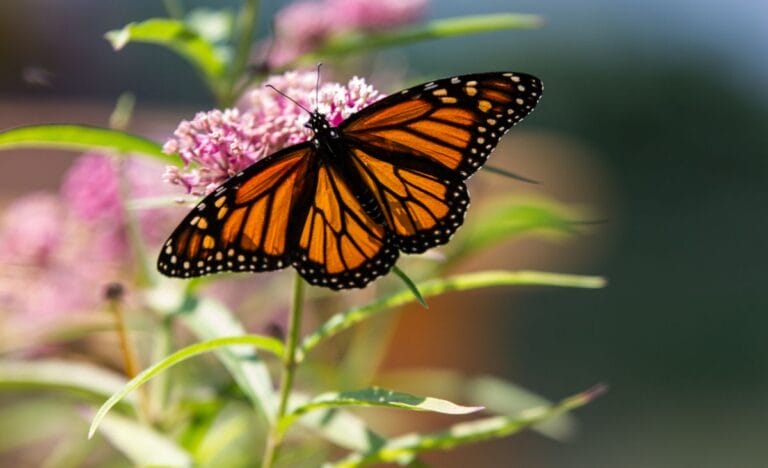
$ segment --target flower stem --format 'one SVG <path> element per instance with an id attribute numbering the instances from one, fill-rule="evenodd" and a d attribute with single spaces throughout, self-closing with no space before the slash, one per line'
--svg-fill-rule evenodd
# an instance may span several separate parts
<path id="1" fill-rule="evenodd" d="M 123 311 L 123 301 L 124 291 L 122 285 L 114 283 L 107 286 L 106 294 L 108 311 L 114 316 L 116 329 L 123 359 L 124 373 L 129 380 L 135 377 L 139 372 L 139 366 L 136 351 L 128 334 L 125 318 Z M 145 418 L 149 418 L 150 414 L 149 405 L 146 392 L 143 387 L 139 393 L 139 403 L 141 410 L 141 415 Z"/>
<path id="2" fill-rule="evenodd" d="M 237 98 L 238 85 L 248 64 L 249 59 L 256 29 L 260 4 L 259 0 L 245 0 L 243 5 L 238 15 L 239 26 L 236 30 L 239 35 L 237 39 L 237 46 L 235 56 L 230 69 L 229 85 L 227 91 L 224 95 L 222 104 L 226 107 L 232 105 Z"/>
<path id="3" fill-rule="evenodd" d="M 304 282 L 300 275 L 296 272 L 294 280 L 294 287 L 288 327 L 288 334 L 286 340 L 285 354 L 283 358 L 283 368 L 280 386 L 280 399 L 276 417 L 267 438 L 266 447 L 262 464 L 262 468 L 271 468 L 276 458 L 284 431 L 281 421 L 287 412 L 289 398 L 293 385 L 297 363 L 297 351 L 301 326 L 303 308 Z"/>

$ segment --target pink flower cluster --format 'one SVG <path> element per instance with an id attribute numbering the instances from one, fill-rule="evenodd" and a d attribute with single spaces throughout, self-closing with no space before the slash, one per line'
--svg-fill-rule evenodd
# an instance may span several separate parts
<path id="1" fill-rule="evenodd" d="M 65 176 L 59 193 L 36 193 L 19 198 L 10 204 L 0 217 L 0 262 L 4 267 L 0 277 L 0 311 L 30 327 L 53 324 L 55 319 L 74 312 L 89 312 L 103 303 L 106 283 L 128 279 L 129 262 L 132 258 L 127 237 L 123 196 L 133 198 L 170 194 L 170 188 L 158 183 L 163 165 L 142 160 L 118 160 L 99 154 L 87 154 L 77 159 Z M 159 243 L 172 227 L 165 210 L 144 210 L 136 214 L 146 239 Z M 120 171 L 124 176 L 121 184 Z"/>
<path id="2" fill-rule="evenodd" d="M 275 17 L 275 43 L 268 58 L 269 64 L 273 66 L 283 66 L 303 54 L 314 50 L 335 33 L 350 31 L 371 32 L 412 23 L 424 17 L 428 0 L 307 0 L 293 3 L 278 12 Z"/>
<path id="3" fill-rule="evenodd" d="M 182 186 L 190 193 L 198 195 L 209 193 L 225 180 L 262 158 L 285 147 L 309 140 L 312 132 L 303 126 L 309 119 L 308 113 L 286 98 L 266 86 L 249 91 L 240 104 L 240 109 L 216 110 L 198 113 L 193 120 L 182 122 L 175 131 L 173 137 L 164 145 L 164 151 L 169 154 L 178 153 L 184 162 L 184 168 L 169 167 L 164 177 L 170 182 Z M 347 84 L 325 83 L 320 86 L 316 99 L 317 72 L 307 72 L 291 72 L 271 77 L 266 81 L 308 109 L 316 109 L 326 115 L 331 125 L 337 125 L 354 113 L 384 97 L 362 78 L 354 77 Z"/>

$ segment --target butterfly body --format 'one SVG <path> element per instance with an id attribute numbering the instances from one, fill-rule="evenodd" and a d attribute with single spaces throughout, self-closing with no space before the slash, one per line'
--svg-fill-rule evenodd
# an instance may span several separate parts
<path id="1" fill-rule="evenodd" d="M 505 132 L 532 110 L 542 93 L 539 79 L 519 73 L 487 73 L 450 78 L 416 86 L 372 104 L 333 128 L 320 112 L 311 113 L 307 126 L 315 133 L 309 141 L 281 150 L 259 161 L 225 182 L 193 209 L 164 245 L 158 260 L 158 269 L 168 276 L 189 277 L 224 271 L 267 271 L 292 266 L 310 283 L 335 289 L 362 287 L 390 270 L 401 252 L 419 253 L 448 241 L 463 221 L 470 200 L 464 181 L 482 165 Z"/>

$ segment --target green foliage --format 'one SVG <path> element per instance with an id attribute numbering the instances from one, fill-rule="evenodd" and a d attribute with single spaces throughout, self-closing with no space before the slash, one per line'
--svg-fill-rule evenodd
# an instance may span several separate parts
<path id="1" fill-rule="evenodd" d="M 348 32 L 338 34 L 328 39 L 317 51 L 303 56 L 298 62 L 305 63 L 316 62 L 322 58 L 354 54 L 382 48 L 405 45 L 427 40 L 431 40 L 511 29 L 527 29 L 540 27 L 544 20 L 538 15 L 516 14 L 507 13 L 456 17 L 435 20 L 422 24 L 389 31 L 374 33 Z"/>
<path id="2" fill-rule="evenodd" d="M 604 390 L 601 386 L 565 399 L 556 405 L 529 409 L 514 417 L 495 417 L 456 424 L 444 431 L 426 434 L 411 434 L 389 439 L 386 444 L 374 452 L 363 454 L 354 454 L 330 466 L 345 468 L 383 462 L 396 463 L 411 459 L 414 454 L 432 450 L 447 450 L 461 445 L 508 436 L 537 423 L 587 404 Z"/>
<path id="3" fill-rule="evenodd" d="M 168 164 L 180 165 L 178 158 L 164 154 L 160 145 L 143 137 L 116 130 L 88 126 L 67 124 L 53 124 L 51 125 L 35 125 L 14 128 L 0 132 L 0 150 L 6 150 L 26 148 L 47 148 L 77 151 L 100 150 L 112 151 L 117 154 L 134 154 L 158 159 Z"/>
<path id="4" fill-rule="evenodd" d="M 605 281 L 602 277 L 571 275 L 529 271 L 512 272 L 508 271 L 489 271 L 462 275 L 444 279 L 431 279 L 416 285 L 425 298 L 451 291 L 460 291 L 487 287 L 517 285 L 532 285 L 589 288 L 599 288 L 605 286 Z M 300 347 L 301 359 L 324 339 L 334 335 L 374 315 L 392 308 L 412 302 L 415 298 L 411 291 L 407 290 L 392 294 L 362 307 L 353 308 L 347 311 L 334 315 L 323 324 L 313 333 L 305 338 Z"/>
<path id="5" fill-rule="evenodd" d="M 156 44 L 170 49 L 191 63 L 201 75 L 215 96 L 220 96 L 223 91 L 223 81 L 227 65 L 222 55 L 213 44 L 184 22 L 179 20 L 160 18 L 154 18 L 137 23 L 131 23 L 118 30 L 108 31 L 105 36 L 115 50 L 119 51 L 128 44 L 134 42 Z"/>
<path id="6" fill-rule="evenodd" d="M 422 466 L 416 456 L 424 451 L 448 449 L 474 442 L 507 436 L 529 427 L 560 440 L 566 437 L 573 420 L 562 415 L 591 401 L 601 389 L 578 394 L 555 405 L 510 383 L 487 377 L 469 378 L 456 374 L 428 380 L 439 387 L 440 398 L 378 387 L 328 392 L 322 378 L 311 381 L 297 372 L 307 370 L 308 353 L 328 338 L 394 308 L 417 301 L 427 308 L 426 298 L 450 292 L 502 286 L 540 286 L 599 288 L 605 285 L 604 278 L 529 271 L 484 271 L 442 278 L 439 265 L 427 279 L 415 281 L 396 266 L 393 270 L 406 287 L 335 314 L 302 337 L 303 283 L 297 282 L 286 344 L 270 336 L 250 334 L 231 309 L 200 292 L 210 279 L 191 280 L 184 285 L 148 274 L 136 286 L 138 299 L 153 317 L 156 363 L 129 380 L 99 366 L 61 361 L 0 361 L 0 390 L 40 390 L 50 393 L 65 393 L 85 402 L 107 399 L 92 417 L 88 437 L 98 434 L 136 466 L 253 466 L 255 455 L 262 455 L 260 441 L 265 438 L 264 468 L 276 460 L 288 464 L 288 454 L 278 453 L 285 432 L 295 423 L 352 453 L 332 466 L 356 466 L 377 462 L 391 462 Z M 164 1 L 173 18 L 151 18 L 105 34 L 116 51 L 131 43 L 156 44 L 177 54 L 193 65 L 221 106 L 233 105 L 248 84 L 262 77 L 247 70 L 253 48 L 260 4 L 255 0 L 245 0 L 237 16 L 227 10 L 196 10 L 184 16 L 180 2 Z M 178 157 L 165 155 L 158 143 L 120 130 L 127 126 L 135 101 L 128 93 L 119 102 L 108 129 L 76 125 L 37 125 L 0 131 L 0 150 L 35 147 L 74 150 L 105 150 L 123 156 L 130 154 L 179 165 Z M 334 35 L 291 65 L 314 62 L 323 57 L 338 57 L 422 41 L 503 30 L 539 27 L 543 20 L 536 15 L 500 14 L 440 19 L 408 27 L 373 33 L 348 31 Z M 577 234 L 580 216 L 573 209 L 545 200 L 510 200 L 491 208 L 452 245 L 450 262 L 521 235 Z M 347 408 L 372 406 L 462 415 L 486 409 L 497 416 L 456 424 L 443 431 L 387 438 L 376 432 L 361 418 Z M 88 444 L 71 444 L 67 439 L 50 458 L 50 465 L 75 464 L 87 454 Z M 179 369 L 175 365 L 210 352 L 226 370 L 224 384 L 210 377 L 215 371 L 208 362 L 199 376 L 192 365 Z M 0 430 L 29 418 L 30 408 L 22 405 L 0 413 Z M 328 448 L 309 442 L 300 450 L 291 450 L 298 459 L 324 460 Z M 149 272 L 150 262 L 139 254 L 146 248 L 134 224 L 131 239 L 135 257 Z M 267 352 L 282 363 L 282 382 L 275 391 L 272 370 L 260 352 Z M 129 211 L 170 204 L 168 198 L 126 201 Z M 9 443 L 0 443 L 0 452 L 36 439 L 34 435 L 20 433 Z M 174 352 L 176 330 L 181 329 L 196 342 Z M 51 419 L 63 421 L 73 413 L 51 405 Z M 365 350 L 381 348 L 386 337 L 380 332 Z M 504 176 L 531 181 L 496 168 Z M 302 381 L 302 392 L 295 389 L 294 379 Z M 131 393 L 146 383 L 148 392 Z M 351 388 L 370 386 L 367 382 Z"/>

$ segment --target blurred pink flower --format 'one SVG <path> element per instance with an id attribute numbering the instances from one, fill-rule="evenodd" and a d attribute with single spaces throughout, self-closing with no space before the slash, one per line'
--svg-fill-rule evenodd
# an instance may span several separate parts
<path id="1" fill-rule="evenodd" d="M 97 225 L 102 232 L 111 233 L 112 256 L 124 256 L 128 248 L 125 227 L 125 208 L 122 198 L 133 199 L 177 194 L 164 184 L 160 183 L 164 169 L 163 165 L 143 158 L 117 159 L 98 153 L 88 153 L 79 158 L 65 174 L 61 189 L 62 195 L 76 217 L 84 221 Z M 161 242 L 172 228 L 172 224 L 164 220 L 168 217 L 169 209 L 156 208 L 137 210 L 136 214 L 144 239 L 151 244 Z M 121 194 L 120 170 L 124 175 L 124 194 Z"/>
<path id="2" fill-rule="evenodd" d="M 424 17 L 428 0 L 315 0 L 294 2 L 278 12 L 275 17 L 275 42 L 267 59 L 271 66 L 283 66 L 302 54 L 315 50 L 329 37 L 338 32 L 353 31 L 373 32 L 384 29 L 413 23 Z"/>
<path id="3" fill-rule="evenodd" d="M 265 87 L 259 87 L 248 93 L 240 104 L 241 109 L 214 110 L 197 114 L 192 121 L 183 121 L 174 133 L 174 137 L 165 144 L 164 149 L 168 154 L 178 153 L 184 162 L 185 168 L 168 167 L 165 177 L 171 183 L 183 186 L 190 193 L 199 195 L 210 192 L 225 180 L 262 158 L 282 148 L 308 140 L 312 132 L 304 127 L 309 118 L 308 113 L 275 91 Z M 362 78 L 354 77 L 347 84 L 323 83 L 319 90 L 319 103 L 315 103 L 316 72 L 290 72 L 268 78 L 266 82 L 285 93 L 308 109 L 317 109 L 326 116 L 332 125 L 337 125 L 353 113 L 384 97 Z"/>
<path id="4" fill-rule="evenodd" d="M 9 205 L 0 217 L 0 258 L 0 311 L 17 321 L 20 328 L 55 324 L 56 320 L 72 313 L 90 311 L 104 303 L 104 286 L 112 282 L 129 280 L 133 258 L 128 239 L 124 197 L 133 199 L 174 193 L 171 188 L 161 182 L 163 165 L 142 159 L 117 159 L 91 152 L 76 160 L 64 177 L 60 197 L 52 193 L 36 193 L 19 198 Z M 159 244 L 173 227 L 177 213 L 169 214 L 169 208 L 134 211 L 145 241 L 150 244 Z M 124 175 L 124 185 L 120 178 L 121 170 Z"/>
<path id="5" fill-rule="evenodd" d="M 104 234 L 77 220 L 66 205 L 55 194 L 35 193 L 18 199 L 8 206 L 0 220 L 0 245 L 5 246 L 0 251 L 0 263 L 3 267 L 0 277 L 0 310 L 17 317 L 29 326 L 43 325 L 66 313 L 86 310 L 95 307 L 102 299 L 102 284 L 116 277 L 118 269 L 113 259 L 109 258 L 101 248 L 105 243 Z"/>

